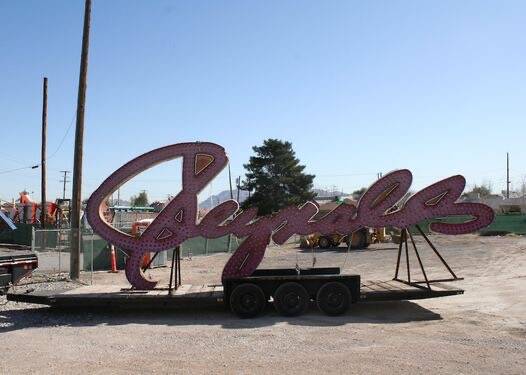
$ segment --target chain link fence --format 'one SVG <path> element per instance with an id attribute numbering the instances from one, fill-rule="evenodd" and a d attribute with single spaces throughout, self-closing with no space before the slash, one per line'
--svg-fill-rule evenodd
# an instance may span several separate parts
<path id="1" fill-rule="evenodd" d="M 38 270 L 42 272 L 51 272 L 56 273 L 69 272 L 71 237 L 71 229 L 51 229 L 41 230 L 33 229 L 31 248 L 37 254 L 39 261 L 39 265 Z"/>
<path id="2" fill-rule="evenodd" d="M 70 267 L 70 254 L 72 235 L 72 229 L 33 229 L 31 248 L 37 254 L 39 261 L 37 272 L 50 273 L 69 273 Z M 81 270 L 91 272 L 101 270 L 107 270 L 111 268 L 110 258 L 111 250 L 108 242 L 89 229 L 82 229 L 80 266 Z M 233 252 L 242 242 L 234 236 L 228 235 L 215 239 L 209 239 L 198 237 L 187 240 L 181 246 L 181 256 L 189 258 L 196 256 L 225 252 Z M 172 251 L 163 251 L 157 256 L 155 262 L 151 264 L 155 267 L 165 266 Z M 116 248 L 117 268 L 124 269 L 126 254 L 120 249 Z"/>

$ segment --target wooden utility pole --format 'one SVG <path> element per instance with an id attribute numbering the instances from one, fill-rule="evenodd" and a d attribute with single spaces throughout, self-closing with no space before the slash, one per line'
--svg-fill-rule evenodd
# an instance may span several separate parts
<path id="1" fill-rule="evenodd" d="M 231 172 L 230 163 L 228 163 L 228 173 L 229 181 L 230 195 L 230 199 L 233 199 L 233 193 Z M 228 237 L 227 250 L 230 254 L 231 247 L 231 244 L 232 236 L 229 232 Z M 235 215 L 232 215 L 232 219 L 234 216 Z"/>
<path id="2" fill-rule="evenodd" d="M 507 153 L 507 169 L 506 186 L 506 198 L 509 199 L 510 187 L 509 167 L 509 153 Z"/>
<path id="3" fill-rule="evenodd" d="M 80 273 L 80 262 L 81 238 L 80 214 L 82 206 L 82 198 L 81 194 L 82 178 L 83 144 L 84 120 L 87 80 L 89 41 L 91 10 L 91 0 L 85 0 L 85 6 L 83 30 L 81 58 L 79 80 L 76 121 L 73 180 L 72 199 L 71 222 L 72 238 L 70 260 L 70 278 L 74 280 L 79 279 Z"/>
<path id="4" fill-rule="evenodd" d="M 66 183 L 70 181 L 68 180 L 67 179 L 67 174 L 72 172 L 64 170 L 59 172 L 63 173 L 63 179 L 59 181 L 63 183 L 63 198 L 61 199 L 65 199 L 66 193 Z"/>
<path id="5" fill-rule="evenodd" d="M 230 199 L 233 199 L 233 191 L 232 184 L 231 173 L 230 164 L 228 164 L 228 173 L 229 181 L 230 195 Z"/>
<path id="6" fill-rule="evenodd" d="M 239 204 L 240 193 L 241 183 L 241 177 L 239 176 L 236 180 L 237 191 L 237 195 L 236 199 Z"/>
<path id="7" fill-rule="evenodd" d="M 46 156 L 47 130 L 47 94 L 48 78 L 44 76 L 43 81 L 43 96 L 42 119 L 42 125 L 41 148 L 41 217 L 40 219 L 42 228 L 45 228 L 46 222 Z"/>

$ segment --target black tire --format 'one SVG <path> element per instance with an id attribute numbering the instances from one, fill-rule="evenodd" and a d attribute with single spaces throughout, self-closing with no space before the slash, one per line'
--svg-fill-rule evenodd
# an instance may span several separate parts
<path id="1" fill-rule="evenodd" d="M 336 241 L 333 239 L 331 239 L 331 246 L 335 248 L 339 247 L 341 242 Z"/>
<path id="2" fill-rule="evenodd" d="M 301 284 L 294 282 L 288 282 L 278 287 L 274 294 L 274 307 L 279 314 L 285 316 L 298 316 L 304 313 L 306 310 L 310 301 L 310 297 L 306 290 Z"/>
<path id="3" fill-rule="evenodd" d="M 267 299 L 262 289 L 257 285 L 250 283 L 244 283 L 235 287 L 230 296 L 230 310 L 241 318 L 253 318 L 260 314 L 264 309 L 267 303 Z"/>
<path id="4" fill-rule="evenodd" d="M 327 249 L 331 247 L 332 245 L 331 240 L 327 237 L 321 236 L 318 241 L 318 246 L 322 249 Z"/>
<path id="5" fill-rule="evenodd" d="M 340 282 L 330 282 L 323 285 L 318 291 L 316 300 L 318 308 L 327 315 L 332 316 L 341 315 L 348 311 L 352 300 L 349 288 L 344 284 Z"/>

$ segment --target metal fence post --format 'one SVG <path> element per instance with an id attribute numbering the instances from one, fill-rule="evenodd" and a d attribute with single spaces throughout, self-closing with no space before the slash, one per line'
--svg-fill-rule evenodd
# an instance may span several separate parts
<path id="1" fill-rule="evenodd" d="M 58 239 L 57 244 L 58 242 L 58 248 L 59 264 L 59 268 L 58 272 L 61 273 L 61 245 L 62 237 L 61 239 L 62 234 L 60 230 L 58 230 L 57 235 L 58 235 Z"/>
<path id="2" fill-rule="evenodd" d="M 94 267 L 93 263 L 94 259 L 94 253 L 93 255 L 94 249 L 94 245 L 93 247 L 94 239 L 94 235 L 92 230 L 91 237 L 91 265 L 90 280 L 90 284 L 93 285 L 93 271 Z"/>
<path id="3" fill-rule="evenodd" d="M 31 251 L 34 252 L 35 252 L 35 240 L 36 232 L 34 226 L 31 227 L 32 232 L 31 245 Z"/>

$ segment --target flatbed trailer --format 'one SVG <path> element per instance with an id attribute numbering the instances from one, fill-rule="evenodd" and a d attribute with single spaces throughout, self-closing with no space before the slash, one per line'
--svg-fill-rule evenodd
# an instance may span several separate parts
<path id="1" fill-rule="evenodd" d="M 59 309 L 110 310 L 150 310 L 216 307 L 226 306 L 239 316 L 245 318 L 253 317 L 262 313 L 267 303 L 272 301 L 279 313 L 288 316 L 301 315 L 314 300 L 322 311 L 330 315 L 338 315 L 348 310 L 349 304 L 373 301 L 389 301 L 431 298 L 462 294 L 464 290 L 433 282 L 432 288 L 397 280 L 377 281 L 361 281 L 359 275 L 341 274 L 339 268 L 290 269 L 259 269 L 250 277 L 228 280 L 222 285 L 180 285 L 176 289 L 160 288 L 148 291 L 132 289 L 114 285 L 103 285 L 83 286 L 66 290 L 45 291 L 16 289 L 7 294 L 8 300 L 13 301 L 47 305 Z M 298 298 L 298 285 L 308 293 L 305 299 Z M 346 286 L 350 298 L 347 304 L 345 290 L 337 288 L 342 285 Z M 258 288 L 264 295 L 262 302 L 257 298 Z M 331 304 L 331 287 L 336 287 L 333 291 Z M 245 293 L 238 293 L 240 286 Z"/>
<path id="2" fill-rule="evenodd" d="M 24 246 L 9 244 L 0 244 L 0 294 L 4 294 L 10 286 L 16 284 L 21 279 L 31 273 L 38 265 L 38 260 L 36 255 L 28 248 Z"/>
<path id="3" fill-rule="evenodd" d="M 430 247 L 450 273 L 452 277 L 444 279 L 432 279 L 428 278 L 413 237 L 409 231 L 403 230 L 399 245 L 394 278 L 389 280 L 375 280 L 363 281 L 358 274 L 342 274 L 340 267 L 310 268 L 291 268 L 257 269 L 250 276 L 224 279 L 222 284 L 204 285 L 181 285 L 181 261 L 179 248 L 173 249 L 169 284 L 167 288 L 158 288 L 151 290 L 140 290 L 111 285 L 82 286 L 77 288 L 69 287 L 63 290 L 46 291 L 15 288 L 7 295 L 7 300 L 47 305 L 55 308 L 70 309 L 90 309 L 94 310 L 109 309 L 176 309 L 224 306 L 240 317 L 245 318 L 255 317 L 263 312 L 270 301 L 280 315 L 293 316 L 302 315 L 313 301 L 320 310 L 328 315 L 340 315 L 350 309 L 352 304 L 374 301 L 391 301 L 424 299 L 463 294 L 463 290 L 444 284 L 447 282 L 460 280 L 422 230 L 416 226 Z M 411 278 L 408 243 L 410 239 L 424 279 L 419 281 Z M 401 264 L 403 248 L 405 248 L 407 280 L 401 279 Z M 143 269 L 148 269 L 154 258 Z"/>

